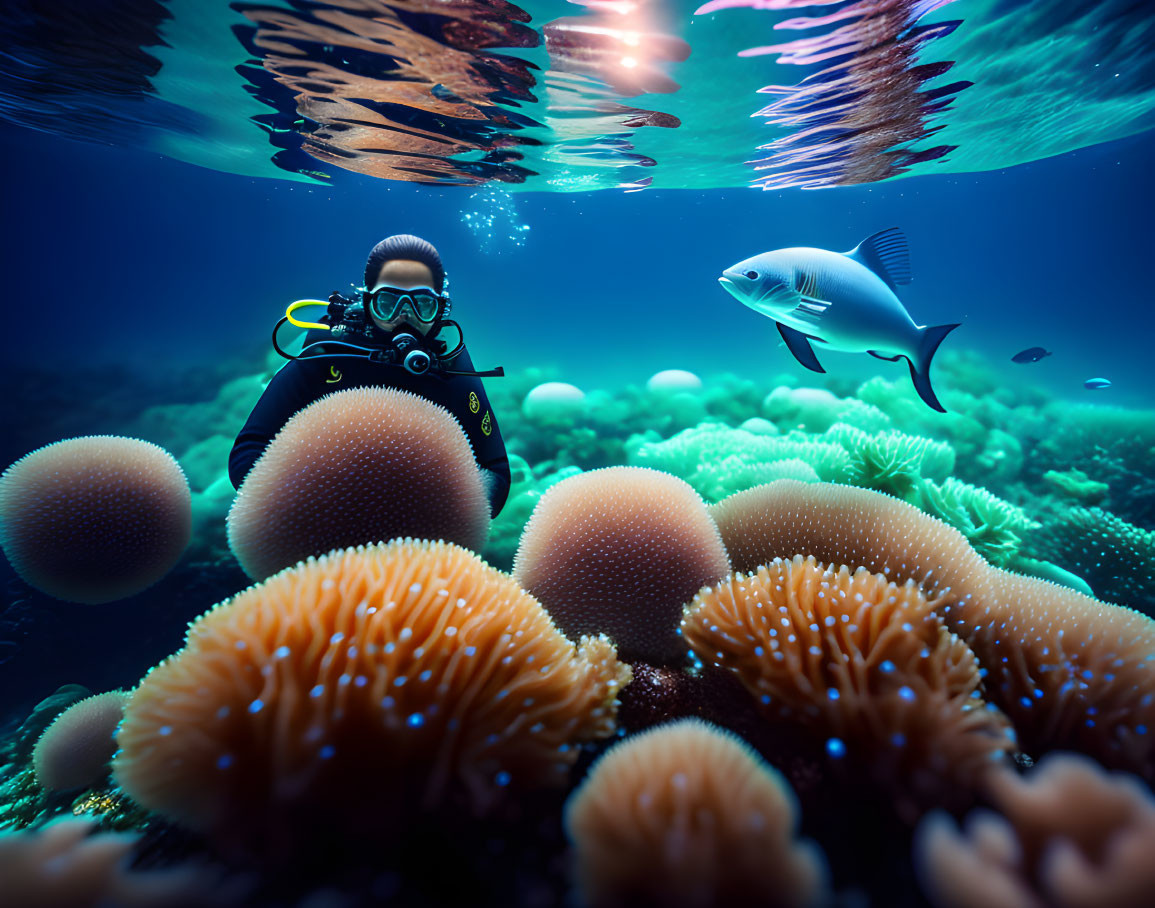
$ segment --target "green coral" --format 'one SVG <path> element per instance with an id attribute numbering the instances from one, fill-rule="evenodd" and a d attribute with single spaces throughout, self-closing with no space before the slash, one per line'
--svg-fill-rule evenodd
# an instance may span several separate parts
<path id="1" fill-rule="evenodd" d="M 854 485 L 888 493 L 904 499 L 908 498 L 921 479 L 943 479 L 951 473 L 954 467 L 954 453 L 949 444 L 931 439 L 893 431 L 879 434 L 871 434 L 846 424 L 835 424 L 821 437 L 837 442 L 850 454 L 849 482 Z"/>
<path id="2" fill-rule="evenodd" d="M 921 481 L 914 492 L 914 502 L 922 509 L 959 530 L 983 558 L 991 564 L 1002 567 L 1008 565 L 1015 557 L 1023 543 L 1024 535 L 1039 527 L 1039 523 L 1031 519 L 1022 509 L 1003 500 L 987 490 L 949 477 L 942 485 L 929 480 Z"/>
<path id="3" fill-rule="evenodd" d="M 1046 524 L 1041 531 L 1032 537 L 1032 554 L 1055 562 L 1082 577 L 1091 585 L 1097 597 L 1155 615 L 1155 532 L 1134 526 L 1111 513 L 1098 508 L 1073 507 L 1059 518 Z"/>
<path id="4" fill-rule="evenodd" d="M 704 423 L 662 441 L 652 434 L 633 436 L 626 444 L 628 463 L 661 470 L 684 479 L 707 500 L 713 502 L 757 484 L 785 477 L 846 482 L 849 476 L 850 456 L 841 446 L 796 433 L 783 437 L 762 435 L 720 424 Z"/>
<path id="5" fill-rule="evenodd" d="M 1109 488 L 1108 484 L 1093 480 L 1080 470 L 1076 469 L 1071 469 L 1063 472 L 1054 470 L 1050 470 L 1043 474 L 1043 480 L 1064 496 L 1091 504 L 1097 504 L 1108 494 Z"/>

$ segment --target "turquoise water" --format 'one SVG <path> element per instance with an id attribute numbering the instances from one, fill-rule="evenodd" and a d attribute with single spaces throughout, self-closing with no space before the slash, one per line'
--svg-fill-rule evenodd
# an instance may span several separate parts
<path id="1" fill-rule="evenodd" d="M 0 507 L 0 889 L 17 904 L 54 904 L 60 892 L 24 874 L 58 849 L 65 869 L 92 844 L 136 862 L 117 884 L 82 882 L 87 903 L 125 904 L 147 875 L 206 860 L 213 872 L 169 881 L 193 904 L 616 904 L 988 905 L 971 881 L 999 876 L 1020 903 L 1065 905 L 1072 852 L 1043 863 L 1031 842 L 1067 842 L 1095 863 L 1100 839 L 1147 854 L 1155 775 L 1155 403 L 1149 349 L 1154 17 L 1144 4 L 984 0 L 737 4 L 119 0 L 96 6 L 19 1 L 1 25 L 0 102 L 10 326 L 3 336 Z M 352 358 L 286 364 L 269 337 L 293 300 L 358 295 L 369 249 L 398 232 L 421 235 L 438 248 L 473 367 L 505 373 L 437 395 L 398 367 Z M 790 314 L 743 305 L 717 282 L 737 261 L 796 246 L 846 253 L 891 226 L 903 232 L 913 280 L 876 281 L 865 322 L 817 321 L 807 343 L 825 372 L 809 371 L 785 344 Z M 317 397 L 370 370 L 423 396 L 289 406 L 243 483 L 230 475 L 230 453 L 255 408 L 295 380 Z M 951 871 L 972 852 L 949 824 L 981 806 L 1004 818 L 1001 835 L 1028 845 L 1024 869 Z M 609 832 L 573 819 L 608 750 L 637 758 L 647 770 L 608 799 Z M 918 325 L 955 325 L 924 369 L 945 413 L 920 400 L 906 360 L 920 355 L 899 329 L 877 338 L 896 305 Z M 1087 904 L 1139 905 L 1155 883 L 1141 861 L 1087 875 Z M 861 301 L 825 272 L 794 260 L 789 287 L 836 315 Z M 1068 805 L 1082 789 L 1110 816 L 1060 809 L 1033 832 L 1015 807 L 1030 781 Z M 688 716 L 707 721 L 703 760 L 692 743 L 642 734 Z M 709 586 L 787 623 L 706 614 Z M 87 729 L 68 731 L 71 704 L 113 690 Z M 66 735 L 53 762 L 36 746 L 56 716 Z M 448 540 L 457 547 L 371 547 L 399 536 Z M 128 464 L 105 441 L 66 446 L 94 435 L 128 439 Z M 605 845 L 622 859 L 618 883 L 595 856 Z M 281 323 L 276 338 L 296 355 L 304 332 Z M 74 813 L 90 826 L 41 828 Z M 153 904 L 183 904 L 167 887 Z"/>

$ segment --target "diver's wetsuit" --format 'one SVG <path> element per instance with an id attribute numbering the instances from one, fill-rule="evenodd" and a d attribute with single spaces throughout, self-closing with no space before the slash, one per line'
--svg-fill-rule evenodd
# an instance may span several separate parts
<path id="1" fill-rule="evenodd" d="M 239 488 L 248 472 L 273 438 L 294 414 L 326 394 L 354 387 L 388 387 L 412 392 L 446 408 L 459 422 L 468 438 L 478 465 L 495 474 L 496 480 L 488 490 L 492 516 L 496 516 L 505 503 L 510 485 L 510 467 L 504 444 L 480 377 L 440 375 L 433 369 L 422 375 L 415 375 L 398 365 L 370 362 L 366 356 L 306 357 L 288 362 L 272 379 L 236 439 L 229 458 L 229 476 L 234 487 Z M 473 371 L 474 367 L 465 348 L 445 365 L 452 370 Z"/>

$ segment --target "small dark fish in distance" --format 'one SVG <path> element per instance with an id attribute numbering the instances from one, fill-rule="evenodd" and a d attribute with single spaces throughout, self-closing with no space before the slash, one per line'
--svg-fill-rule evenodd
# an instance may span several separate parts
<path id="1" fill-rule="evenodd" d="M 1041 347 L 1030 347 L 1016 354 L 1011 358 L 1014 363 L 1031 363 L 1036 362 L 1047 356 L 1053 355 L 1052 353 Z"/>
<path id="2" fill-rule="evenodd" d="M 1084 382 L 1084 387 L 1091 390 L 1104 389 L 1110 387 L 1112 382 L 1105 378 L 1098 377 L 1089 379 Z"/>

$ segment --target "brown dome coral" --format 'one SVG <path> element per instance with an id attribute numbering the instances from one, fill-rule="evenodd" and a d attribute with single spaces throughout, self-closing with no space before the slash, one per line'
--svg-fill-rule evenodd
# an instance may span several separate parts
<path id="1" fill-rule="evenodd" d="M 816 903 L 825 892 L 824 862 L 817 847 L 794 840 L 798 814 L 793 795 L 775 770 L 765 764 L 740 738 L 698 720 L 687 719 L 634 735 L 605 753 L 566 805 L 566 829 L 575 846 L 577 878 L 583 903 L 593 906 L 702 906 L 725 905 L 800 906 Z"/>
<path id="2" fill-rule="evenodd" d="M 661 663 L 679 660 L 686 649 L 676 633 L 683 606 L 702 585 L 716 581 L 730 571 L 726 551 L 699 495 L 684 481 L 659 471 L 635 467 L 612 467 L 576 475 L 552 486 L 541 498 L 524 530 L 514 564 L 514 575 L 546 608 L 567 634 L 606 633 L 616 642 L 624 659 Z"/>
<path id="3" fill-rule="evenodd" d="M 61 441 L 33 451 L 9 467 L 0 478 L 0 545 L 16 572 L 29 584 L 52 596 L 69 601 L 96 604 L 128 597 L 155 583 L 175 565 L 189 541 L 191 529 L 191 493 L 181 468 L 169 453 L 148 441 L 112 436 L 88 436 Z"/>
<path id="4" fill-rule="evenodd" d="M 1148 908 L 1155 890 L 1155 797 L 1136 779 L 1106 773 L 1089 758 L 1064 754 L 1048 757 L 1023 778 L 1009 772 L 994 775 L 991 794 L 1002 816 L 984 812 L 972 814 L 962 835 L 947 815 L 932 814 L 920 825 L 916 841 L 916 857 L 924 887 L 936 908 L 1095 908 Z"/>
<path id="5" fill-rule="evenodd" d="M 605 639 L 586 639 L 577 647 L 558 632 L 538 602 L 475 555 L 453 544 L 396 539 L 388 544 L 344 550 L 288 569 L 210 610 L 190 626 L 185 648 L 152 670 L 133 696 L 117 739 L 121 749 L 113 764 L 116 780 L 141 804 L 199 829 L 243 829 L 252 841 L 279 827 L 347 830 L 359 822 L 371 822 L 378 836 L 400 834 L 407 811 L 452 804 L 481 812 L 494 805 L 505 787 L 521 789 L 564 783 L 582 740 L 607 736 L 614 730 L 615 695 L 629 674 Z"/>
<path id="6" fill-rule="evenodd" d="M 122 691 L 112 691 L 83 699 L 69 707 L 52 722 L 38 740 L 33 750 L 32 761 L 38 784 L 47 789 L 65 789 L 95 784 L 105 775 L 115 749 L 114 735 L 129 695 Z"/>
<path id="7" fill-rule="evenodd" d="M 828 755 L 836 762 L 864 770 L 890 790 L 900 812 L 909 819 L 925 805 L 971 793 L 1013 745 L 1005 719 L 973 696 L 980 686 L 979 669 L 970 650 L 943 627 L 926 598 L 911 580 L 901 586 L 865 569 L 827 568 L 812 558 L 776 559 L 750 576 L 738 572 L 713 588 L 704 589 L 687 607 L 682 627 L 686 640 L 703 661 L 733 670 L 772 719 L 804 726 L 825 740 Z"/>
<path id="8" fill-rule="evenodd" d="M 901 583 L 911 578 L 930 596 L 965 596 L 986 566 L 961 533 L 909 504 L 879 492 L 836 484 L 778 480 L 733 495 L 710 507 L 735 571 L 751 572 L 776 558 L 812 555 L 823 563 L 863 567 Z"/>
<path id="9" fill-rule="evenodd" d="M 489 504 L 467 437 L 449 412 L 415 394 L 394 389 L 356 388 L 324 396 L 292 417 L 278 433 L 241 486 L 228 517 L 228 541 L 246 573 L 258 581 L 303 559 L 340 548 L 406 536 L 451 541 L 476 551 L 484 546 L 489 530 Z"/>

